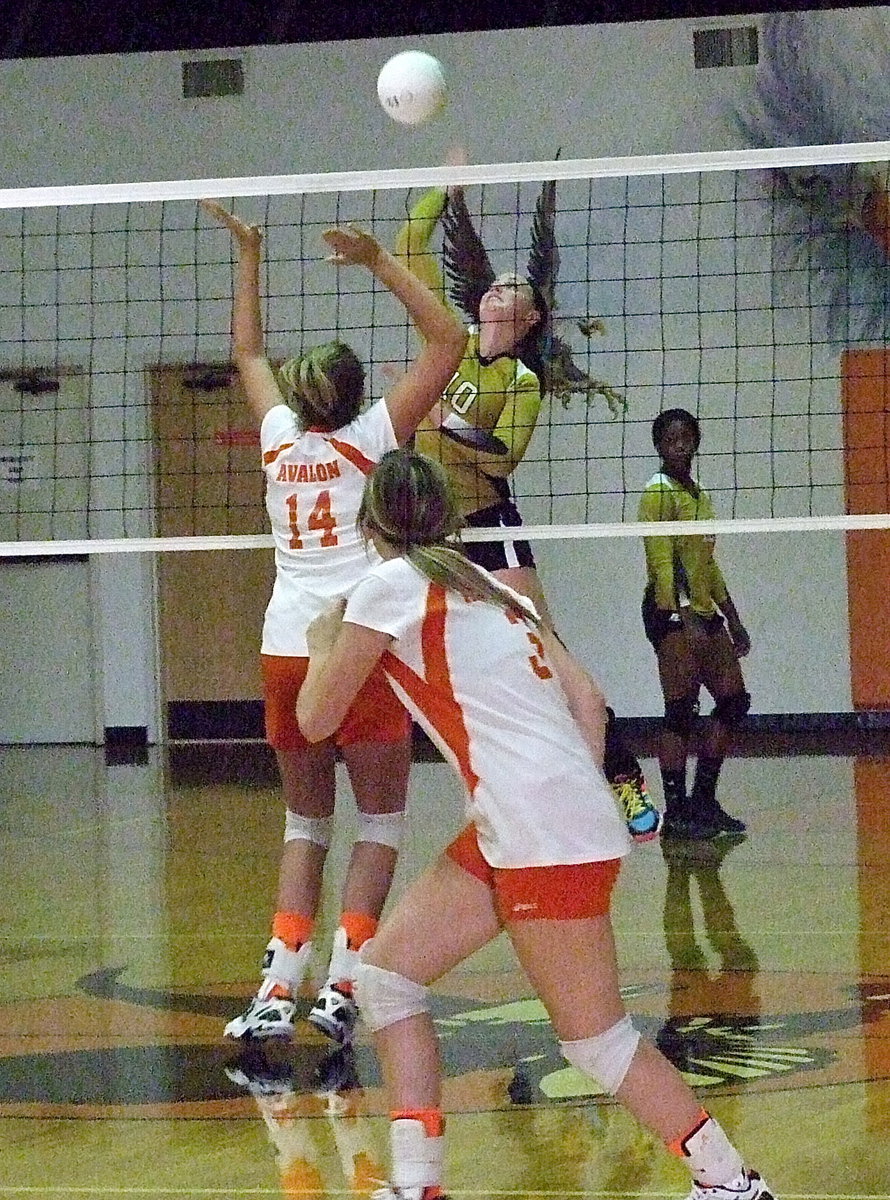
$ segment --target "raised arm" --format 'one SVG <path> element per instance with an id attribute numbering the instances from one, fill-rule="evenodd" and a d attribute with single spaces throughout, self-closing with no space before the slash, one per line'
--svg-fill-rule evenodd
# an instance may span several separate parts
<path id="1" fill-rule="evenodd" d="M 432 236 L 445 208 L 447 194 L 445 189 L 433 188 L 425 193 L 410 210 L 408 217 L 401 227 L 396 237 L 394 249 L 395 257 L 402 262 L 422 281 L 445 300 L 445 286 L 436 256 L 430 252 L 429 247 Z"/>
<path id="2" fill-rule="evenodd" d="M 385 399 L 399 445 L 405 443 L 414 433 L 419 423 L 437 401 L 459 365 L 466 347 L 468 335 L 463 323 L 406 264 L 390 254 L 369 234 L 353 226 L 325 231 L 323 236 L 333 252 L 331 259 L 336 265 L 359 264 L 367 266 L 375 276 L 404 306 L 423 339 L 423 345 L 403 376 L 394 385 Z"/>
<path id="3" fill-rule="evenodd" d="M 495 277 L 486 253 L 470 221 L 461 185 L 451 185 L 447 188 L 433 188 L 424 193 L 411 209 L 408 218 L 397 234 L 394 253 L 403 262 L 450 306 L 449 296 L 468 313 L 478 314 L 478 299 Z M 444 242 L 443 250 L 451 286 L 447 286 L 440 269 L 438 255 L 430 252 L 429 245 L 439 220 L 443 222 Z M 469 161 L 464 145 L 454 144 L 448 151 L 445 162 L 449 166 L 463 166 Z M 467 273 L 472 277 L 468 289 Z"/>
<path id="4" fill-rule="evenodd" d="M 207 213 L 225 226 L 237 242 L 239 251 L 232 315 L 233 355 L 250 410 L 259 424 L 270 409 L 285 402 L 272 367 L 266 355 L 260 303 L 259 270 L 261 255 L 262 233 L 258 227 L 245 224 L 214 200 L 201 200 L 200 205 Z"/>

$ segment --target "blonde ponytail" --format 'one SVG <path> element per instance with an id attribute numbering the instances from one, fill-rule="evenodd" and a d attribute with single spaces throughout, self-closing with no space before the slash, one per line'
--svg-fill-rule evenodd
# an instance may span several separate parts
<path id="1" fill-rule="evenodd" d="M 367 481 L 359 514 L 359 524 L 366 537 L 373 532 L 398 551 L 432 582 L 460 594 L 466 599 L 491 603 L 540 627 L 541 620 L 532 615 L 532 609 L 467 559 L 454 541 L 464 523 L 448 477 L 441 465 L 428 457 L 406 448 L 386 453 Z"/>

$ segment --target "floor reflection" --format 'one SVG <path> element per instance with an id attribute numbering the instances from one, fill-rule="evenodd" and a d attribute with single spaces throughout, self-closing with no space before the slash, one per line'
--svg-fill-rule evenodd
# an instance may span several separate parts
<path id="1" fill-rule="evenodd" d="M 367 1197 L 386 1179 L 386 1166 L 371 1123 L 363 1117 L 363 1093 L 355 1051 L 350 1047 L 322 1053 L 312 1061 L 303 1053 L 295 1056 L 292 1046 L 272 1040 L 246 1046 L 224 1069 L 229 1080 L 252 1097 L 273 1147 L 283 1197 L 320 1197 L 343 1191 Z"/>

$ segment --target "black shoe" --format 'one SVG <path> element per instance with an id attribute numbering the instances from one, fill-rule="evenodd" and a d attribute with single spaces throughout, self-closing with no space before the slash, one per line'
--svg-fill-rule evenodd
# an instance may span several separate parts
<path id="1" fill-rule="evenodd" d="M 664 818 L 661 833 L 662 839 L 671 839 L 691 841 L 702 841 L 711 840 L 720 836 L 724 831 L 709 817 L 692 816 L 680 818 L 667 813 Z"/>
<path id="2" fill-rule="evenodd" d="M 708 809 L 706 815 L 706 820 L 715 825 L 721 834 L 741 834 L 746 832 L 747 826 L 745 822 L 728 814 L 716 800 L 713 807 Z"/>
<path id="3" fill-rule="evenodd" d="M 689 799 L 689 808 L 695 820 L 714 826 L 719 834 L 741 834 L 746 832 L 747 827 L 745 822 L 728 814 L 716 799 L 712 792 L 705 790 L 698 792 L 694 787 Z"/>

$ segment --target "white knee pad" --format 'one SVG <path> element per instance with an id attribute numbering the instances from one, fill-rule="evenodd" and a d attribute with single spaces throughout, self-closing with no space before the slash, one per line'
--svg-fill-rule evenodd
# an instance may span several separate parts
<path id="1" fill-rule="evenodd" d="M 284 841 L 305 840 L 313 843 L 325 849 L 329 848 L 333 820 L 332 817 L 318 818 L 305 817 L 286 808 Z"/>
<path id="2" fill-rule="evenodd" d="M 377 1031 L 409 1017 L 429 1011 L 428 989 L 402 975 L 365 963 L 360 956 L 356 969 L 354 983 L 354 995 L 366 1025 L 372 1031 Z"/>
<path id="3" fill-rule="evenodd" d="M 356 842 L 378 843 L 397 851 L 400 846 L 403 832 L 405 815 L 404 811 L 389 813 L 372 814 L 359 810 L 359 826 Z"/>
<path id="4" fill-rule="evenodd" d="M 634 1028 L 631 1017 L 627 1015 L 602 1034 L 576 1041 L 560 1042 L 560 1048 L 563 1055 L 570 1064 L 599 1082 L 608 1094 L 614 1095 L 623 1081 L 637 1048 L 641 1034 Z"/>

